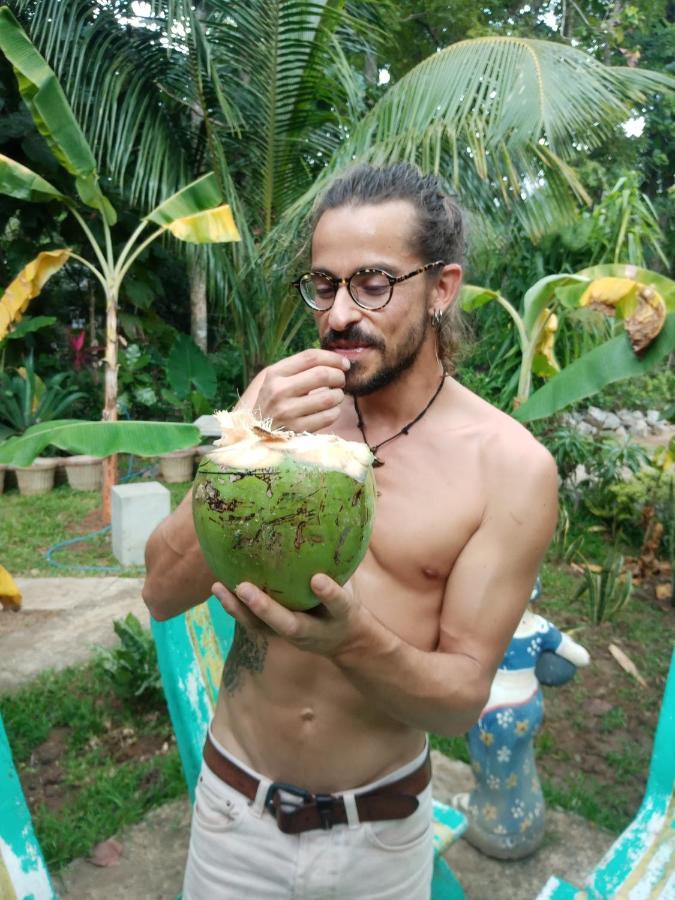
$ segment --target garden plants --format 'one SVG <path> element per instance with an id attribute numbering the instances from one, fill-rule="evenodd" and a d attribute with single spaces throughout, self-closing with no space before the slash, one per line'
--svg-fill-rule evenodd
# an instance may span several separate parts
<path id="1" fill-rule="evenodd" d="M 36 173 L 0 154 L 0 191 L 21 200 L 35 203 L 58 202 L 77 220 L 89 243 L 94 258 L 93 262 L 67 249 L 58 250 L 52 273 L 72 258 L 89 269 L 101 285 L 106 297 L 106 353 L 104 418 L 110 423 L 117 420 L 117 360 L 118 350 L 117 317 L 119 292 L 123 279 L 135 261 L 150 244 L 166 233 L 170 233 L 179 240 L 198 244 L 238 240 L 239 236 L 228 205 L 224 204 L 220 186 L 213 175 L 205 175 L 183 188 L 146 214 L 121 250 L 115 251 L 111 230 L 117 220 L 117 213 L 100 187 L 97 162 L 54 73 L 32 44 L 7 6 L 0 8 L 0 48 L 15 68 L 21 93 L 37 127 L 59 164 L 74 178 L 77 198 L 66 195 Z M 106 470 L 103 503 L 109 517 L 110 490 L 116 479 L 114 462 L 110 460 Z M 81 212 L 81 204 L 95 211 L 99 230 L 98 236 L 90 225 L 90 213 Z M 14 309 L 12 318 L 16 320 L 23 310 Z M 0 334 L 1 340 L 9 326 L 9 320 Z M 35 295 L 34 287 L 29 293 Z"/>
<path id="2" fill-rule="evenodd" d="M 573 274 L 547 275 L 530 288 L 524 296 L 522 313 L 496 290 L 465 284 L 459 300 L 466 311 L 472 311 L 492 301 L 504 308 L 516 326 L 521 354 L 517 391 L 513 402 L 515 417 L 524 422 L 545 418 L 573 403 L 587 398 L 613 382 L 646 373 L 669 356 L 675 348 L 675 282 L 663 275 L 630 265 L 613 264 L 592 267 Z M 560 308 L 599 310 L 620 320 L 621 331 L 561 369 L 554 355 L 555 338 L 558 322 L 556 310 Z M 546 383 L 531 396 L 533 374 L 546 379 Z"/>

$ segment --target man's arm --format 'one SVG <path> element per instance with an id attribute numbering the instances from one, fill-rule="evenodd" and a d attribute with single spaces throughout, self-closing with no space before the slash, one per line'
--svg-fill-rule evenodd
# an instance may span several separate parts
<path id="1" fill-rule="evenodd" d="M 274 426 L 313 431 L 328 426 L 335 421 L 343 395 L 345 360 L 337 354 L 322 350 L 309 350 L 292 356 L 260 372 L 253 380 L 239 400 L 237 407 L 253 410 L 262 418 L 271 418 Z M 210 594 L 215 579 L 204 558 L 195 532 L 192 515 L 192 494 L 191 490 L 176 510 L 155 529 L 145 546 L 146 578 L 143 589 L 143 597 L 153 618 L 160 620 L 168 619 L 205 600 Z"/>
<path id="2" fill-rule="evenodd" d="M 463 733 L 475 723 L 487 699 L 495 673 L 524 610 L 555 525 L 557 506 L 557 473 L 551 456 L 533 442 L 516 466 L 497 466 L 490 478 L 493 496 L 480 526 L 457 558 L 445 590 L 437 649 L 431 653 L 412 646 L 388 629 L 348 591 L 322 575 L 312 580 L 312 589 L 322 600 L 327 613 L 324 619 L 290 612 L 250 585 L 238 587 L 236 596 L 215 587 L 226 609 L 247 628 L 255 627 L 260 620 L 297 647 L 329 657 L 366 698 L 390 716 L 418 729 L 449 736 Z"/>

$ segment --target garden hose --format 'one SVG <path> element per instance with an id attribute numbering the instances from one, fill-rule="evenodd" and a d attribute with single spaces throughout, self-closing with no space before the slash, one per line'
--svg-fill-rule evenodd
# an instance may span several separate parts
<path id="1" fill-rule="evenodd" d="M 82 571 L 123 572 L 127 567 L 119 565 L 115 566 L 107 566 L 72 564 L 62 564 L 53 559 L 53 554 L 68 546 L 94 539 L 110 532 L 112 526 L 108 525 L 101 529 L 55 544 L 48 548 L 44 555 L 49 565 L 58 569 L 68 569 Z M 124 483 L 134 477 L 142 476 L 153 467 L 147 467 L 136 474 L 133 470 L 133 457 L 130 456 L 127 474 L 120 479 L 120 483 Z"/>

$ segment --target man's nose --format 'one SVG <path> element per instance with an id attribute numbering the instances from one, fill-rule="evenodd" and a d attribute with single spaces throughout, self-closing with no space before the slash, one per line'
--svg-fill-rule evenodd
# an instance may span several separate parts
<path id="1" fill-rule="evenodd" d="M 331 330 L 336 331 L 343 331 L 352 323 L 360 320 L 362 312 L 351 296 L 346 285 L 342 284 L 338 286 L 333 304 L 328 313 L 328 324 Z"/>

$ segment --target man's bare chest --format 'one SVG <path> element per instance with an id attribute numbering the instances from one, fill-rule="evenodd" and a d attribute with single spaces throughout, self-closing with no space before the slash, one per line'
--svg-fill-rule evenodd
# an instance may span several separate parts
<path id="1" fill-rule="evenodd" d="M 370 550 L 381 569 L 400 583 L 412 588 L 423 588 L 431 582 L 445 584 L 456 559 L 479 525 L 483 508 L 482 492 L 466 466 L 454 471 L 440 469 L 424 472 L 412 472 L 405 478 L 392 467 L 385 472 L 383 467 L 377 470 L 378 493 L 376 505 L 375 523 L 370 545 Z"/>

